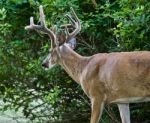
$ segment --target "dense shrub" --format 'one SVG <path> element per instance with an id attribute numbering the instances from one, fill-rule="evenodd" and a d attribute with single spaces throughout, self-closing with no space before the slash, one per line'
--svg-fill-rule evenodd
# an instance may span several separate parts
<path id="1" fill-rule="evenodd" d="M 82 23 L 82 31 L 77 37 L 78 43 L 77 52 L 83 55 L 91 55 L 95 53 L 102 52 L 130 51 L 139 50 L 149 50 L 150 48 L 149 42 L 150 36 L 150 2 L 147 0 L 135 0 L 137 1 L 129 0 L 102 0 L 98 1 L 96 6 L 89 0 L 70 0 L 72 1 L 64 0 L 1 0 L 0 3 L 0 87 L 1 97 L 6 104 L 2 110 L 6 110 L 9 108 L 15 108 L 17 112 L 18 108 L 23 108 L 24 115 L 32 119 L 38 119 L 39 122 L 55 120 L 60 120 L 60 122 L 78 122 L 87 122 L 91 116 L 89 116 L 90 110 L 88 98 L 83 93 L 79 85 L 76 84 L 59 66 L 49 71 L 44 71 L 41 66 L 41 62 L 45 55 L 47 54 L 50 43 L 48 37 L 31 31 L 29 32 L 25 31 L 24 27 L 29 24 L 29 17 L 34 16 L 37 24 L 39 15 L 38 7 L 41 3 L 44 7 L 47 23 L 50 28 L 54 23 L 59 27 L 61 24 L 66 22 L 63 14 L 69 12 L 70 5 L 74 8 Z M 141 104 L 137 105 L 131 105 L 132 117 L 133 122 L 144 122 L 148 117 L 150 113 L 148 109 L 150 108 L 149 104 Z M 119 122 L 119 116 L 116 107 L 110 108 L 108 105 L 101 121 L 105 123 L 115 122 Z M 137 114 L 139 118 L 136 118 Z"/>

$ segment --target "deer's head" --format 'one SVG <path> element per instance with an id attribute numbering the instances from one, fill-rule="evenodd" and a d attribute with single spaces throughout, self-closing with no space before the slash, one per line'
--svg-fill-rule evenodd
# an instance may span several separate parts
<path id="1" fill-rule="evenodd" d="M 58 64 L 61 59 L 61 54 L 62 56 L 63 49 L 65 46 L 69 48 L 74 49 L 76 45 L 76 41 L 75 37 L 79 32 L 81 29 L 81 25 L 79 20 L 72 7 L 71 10 L 71 16 L 67 14 L 66 17 L 70 20 L 71 24 L 66 24 L 61 26 L 62 29 L 65 30 L 66 34 L 67 35 L 64 35 L 65 33 L 57 34 L 57 30 L 56 26 L 52 26 L 52 28 L 50 29 L 48 29 L 45 23 L 45 16 L 43 11 L 43 7 L 41 6 L 39 7 L 40 15 L 40 25 L 35 25 L 34 22 L 33 17 L 30 18 L 30 25 L 25 27 L 25 29 L 30 29 L 38 31 L 41 31 L 48 35 L 51 41 L 51 45 L 48 56 L 46 58 L 43 62 L 42 65 L 44 68 L 48 68 L 49 69 Z M 70 34 L 69 29 L 73 29 L 73 30 Z"/>

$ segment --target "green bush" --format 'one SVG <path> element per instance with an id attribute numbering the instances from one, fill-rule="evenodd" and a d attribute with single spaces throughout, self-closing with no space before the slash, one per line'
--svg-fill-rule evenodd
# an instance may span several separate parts
<path id="1" fill-rule="evenodd" d="M 46 22 L 49 28 L 55 23 L 58 27 L 63 23 L 68 22 L 64 17 L 64 13 L 70 12 L 70 7 L 74 8 L 82 23 L 82 31 L 77 37 L 78 43 L 77 52 L 83 55 L 91 55 L 100 52 L 132 51 L 139 50 L 149 50 L 150 48 L 149 42 L 150 36 L 150 2 L 147 0 L 111 0 L 113 1 L 105 0 L 97 1 L 97 7 L 93 6 L 92 1 L 88 0 L 70 0 L 72 1 L 64 0 L 1 0 L 0 3 L 0 87 L 1 97 L 6 104 L 3 109 L 14 108 L 17 110 L 23 107 L 23 114 L 33 120 L 37 120 L 40 122 L 52 121 L 57 120 L 61 122 L 89 122 L 90 116 L 90 105 L 88 100 L 79 86 L 68 76 L 64 70 L 58 66 L 49 71 L 42 70 L 41 63 L 47 54 L 50 45 L 48 37 L 37 33 L 33 31 L 28 32 L 24 30 L 24 27 L 29 24 L 30 15 L 35 17 L 35 22 L 38 23 L 39 14 L 38 7 L 41 3 L 44 7 L 46 18 Z M 135 108 L 131 108 L 132 112 L 133 122 L 144 122 L 147 118 L 149 105 L 140 104 Z M 108 105 L 101 121 L 106 123 L 115 122 L 119 122 L 119 115 L 113 115 L 115 114 L 119 114 L 116 107 L 110 108 Z M 138 113 L 138 119 L 135 117 Z"/>

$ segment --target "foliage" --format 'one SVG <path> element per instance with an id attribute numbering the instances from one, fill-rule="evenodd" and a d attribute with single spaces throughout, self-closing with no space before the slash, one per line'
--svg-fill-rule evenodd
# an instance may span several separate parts
<path id="1" fill-rule="evenodd" d="M 43 4 L 46 16 L 46 22 L 49 27 L 55 24 L 59 26 L 67 21 L 64 17 L 64 13 L 68 12 L 71 5 L 75 9 L 82 23 L 82 29 L 81 34 L 78 35 L 78 45 L 77 52 L 83 55 L 91 55 L 95 53 L 102 52 L 124 51 L 145 50 L 149 50 L 150 48 L 149 42 L 150 36 L 150 2 L 147 0 L 114 0 L 110 1 L 108 0 L 104 1 L 104 0 L 97 1 L 97 7 L 93 6 L 92 1 L 88 0 L 70 0 L 72 1 L 64 0 L 1 0 L 0 3 L 0 92 L 0 96 L 5 103 L 3 110 L 4 111 L 10 108 L 15 108 L 16 111 L 22 107 L 24 115 L 35 121 L 41 122 L 52 121 L 69 122 L 76 123 L 75 119 L 78 119 L 78 122 L 88 122 L 89 118 L 90 109 L 88 100 L 79 86 L 58 66 L 49 71 L 45 71 L 41 66 L 41 62 L 47 53 L 50 44 L 47 36 L 36 33 L 31 31 L 27 33 L 24 29 L 25 25 L 28 25 L 30 16 L 34 16 L 37 23 L 39 18 L 38 5 Z M 142 122 L 148 118 L 149 110 L 149 104 L 140 104 L 138 105 L 131 105 L 132 114 L 134 122 Z M 118 113 L 115 107 L 111 108 L 107 106 L 101 122 L 105 123 L 114 122 L 119 122 L 119 115 L 113 115 Z M 139 118 L 136 118 L 137 114 Z"/>

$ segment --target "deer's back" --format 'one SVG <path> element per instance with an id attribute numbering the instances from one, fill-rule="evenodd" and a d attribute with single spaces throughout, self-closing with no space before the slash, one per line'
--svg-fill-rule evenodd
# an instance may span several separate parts
<path id="1" fill-rule="evenodd" d="M 87 91 L 91 90 L 100 90 L 96 92 L 105 93 L 107 96 L 109 101 L 113 101 L 113 100 L 121 98 L 134 97 L 144 97 L 142 96 L 150 97 L 150 52 L 143 51 L 145 52 L 123 52 L 119 53 L 101 54 L 97 54 L 91 57 L 91 59 L 88 64 L 84 71 L 83 78 L 83 86 L 86 86 L 87 90 Z"/>

